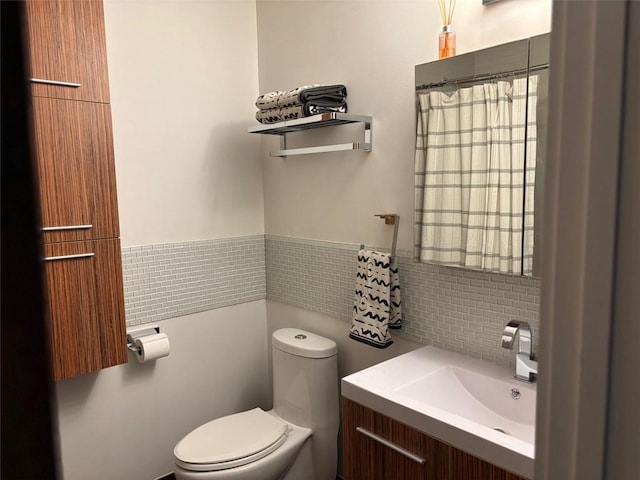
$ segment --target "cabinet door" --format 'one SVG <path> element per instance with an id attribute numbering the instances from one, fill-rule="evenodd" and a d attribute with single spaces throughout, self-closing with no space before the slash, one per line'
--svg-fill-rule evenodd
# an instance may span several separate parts
<path id="1" fill-rule="evenodd" d="M 44 242 L 56 242 L 119 237 L 119 231 L 110 105 L 104 104 L 35 97 L 33 102 L 36 150 L 38 167 Z"/>
<path id="2" fill-rule="evenodd" d="M 449 476 L 449 446 L 405 425 L 347 399 L 343 400 L 344 480 L 421 480 L 447 480 Z M 418 459 L 424 459 L 424 463 L 420 463 Z M 372 433 L 376 438 L 370 438 Z"/>
<path id="3" fill-rule="evenodd" d="M 460 450 L 452 448 L 452 475 L 450 480 L 465 480 L 472 479 L 495 480 L 527 480 L 523 477 L 521 477 Z"/>
<path id="4" fill-rule="evenodd" d="M 27 0 L 26 7 L 29 41 L 32 95 L 98 102 L 109 103 L 109 93 L 103 7 L 102 0 Z M 72 85 L 60 85 L 55 82 L 67 83 Z"/>
<path id="5" fill-rule="evenodd" d="M 45 245 L 45 275 L 47 287 L 53 373 L 56 380 L 72 377 L 122 363 L 127 362 L 126 336 L 119 239 L 106 240 L 83 242 L 71 242 Z"/>

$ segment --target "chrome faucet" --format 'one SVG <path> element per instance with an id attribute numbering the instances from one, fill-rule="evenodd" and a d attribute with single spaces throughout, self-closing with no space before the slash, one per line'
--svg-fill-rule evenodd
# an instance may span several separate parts
<path id="1" fill-rule="evenodd" d="M 518 352 L 516 356 L 516 372 L 515 377 L 524 381 L 532 382 L 536 379 L 538 366 L 532 355 L 532 335 L 530 326 L 526 321 L 516 320 L 512 320 L 506 326 L 502 335 L 502 347 L 511 350 L 513 349 L 513 343 L 516 336 L 519 332 L 519 337 Z"/>

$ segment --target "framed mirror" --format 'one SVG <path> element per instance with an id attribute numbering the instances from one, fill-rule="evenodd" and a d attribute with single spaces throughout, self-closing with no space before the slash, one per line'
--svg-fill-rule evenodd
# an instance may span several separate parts
<path id="1" fill-rule="evenodd" d="M 514 275 L 538 275 L 542 249 L 541 218 L 543 207 L 544 148 L 546 135 L 549 33 L 417 66 L 415 70 L 416 91 L 415 218 L 414 254 L 417 261 Z"/>

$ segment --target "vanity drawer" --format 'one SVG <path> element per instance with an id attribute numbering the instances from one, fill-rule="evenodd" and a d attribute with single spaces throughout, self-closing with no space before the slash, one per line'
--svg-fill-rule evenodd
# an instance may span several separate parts
<path id="1" fill-rule="evenodd" d="M 420 480 L 449 479 L 450 447 L 414 429 L 348 399 L 343 397 L 344 480 L 377 480 L 411 479 Z"/>

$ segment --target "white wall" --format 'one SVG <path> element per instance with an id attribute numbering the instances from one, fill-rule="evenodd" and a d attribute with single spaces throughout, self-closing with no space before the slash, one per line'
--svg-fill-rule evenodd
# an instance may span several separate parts
<path id="1" fill-rule="evenodd" d="M 343 83 L 347 85 L 349 112 L 374 115 L 373 151 L 320 154 L 287 158 L 266 158 L 264 165 L 265 225 L 267 234 L 390 247 L 393 230 L 373 215 L 379 213 L 399 213 L 401 217 L 398 242 L 398 249 L 413 250 L 414 155 L 415 139 L 414 66 L 437 59 L 438 36 L 441 26 L 438 1 L 362 0 L 307 0 L 303 1 L 257 0 L 260 91 L 282 90 L 313 83 Z M 457 53 L 463 53 L 551 31 L 551 0 L 506 0 L 485 7 L 480 0 L 458 0 L 452 25 L 457 33 Z M 307 312 L 308 318 L 341 346 L 342 374 L 347 374 L 388 358 L 390 352 L 364 347 L 347 339 L 347 325 L 341 321 Z M 286 324 L 303 328 L 309 324 L 301 310 L 281 308 L 269 301 L 268 314 L 269 329 Z M 263 155 L 277 147 L 277 142 L 267 136 L 263 141 Z M 418 346 L 401 340 L 395 347 L 397 353 Z"/>
<path id="2" fill-rule="evenodd" d="M 254 118 L 253 100 L 258 92 L 256 11 L 254 1 L 137 1 L 105 0 L 105 15 L 122 247 L 264 234 L 260 137 L 247 135 L 246 128 Z M 71 480 L 134 479 L 149 480 L 172 471 L 174 446 L 179 439 L 195 427 L 211 419 L 258 405 L 268 407 L 266 320 L 265 301 L 260 301 L 159 322 L 162 330 L 170 336 L 172 355 L 142 366 L 137 361 L 57 383 L 58 413 L 64 478 Z"/>
<path id="3" fill-rule="evenodd" d="M 262 166 L 259 137 L 245 133 L 248 125 L 254 120 L 254 101 L 258 87 L 255 1 L 131 1 L 105 0 L 105 16 L 122 246 L 129 246 L 237 236 L 264 233 L 263 219 Z"/>
<path id="4" fill-rule="evenodd" d="M 347 85 L 349 110 L 353 113 L 370 114 L 374 117 L 373 149 L 372 153 L 352 152 L 293 157 L 286 159 L 267 158 L 264 165 L 265 213 L 266 234 L 280 235 L 381 246 L 390 245 L 391 229 L 372 216 L 377 213 L 399 213 L 401 217 L 398 249 L 413 249 L 414 153 L 415 118 L 414 107 L 414 65 L 436 60 L 438 35 L 441 25 L 438 3 L 434 0 L 406 1 L 397 0 L 289 1 L 259 0 L 257 4 L 260 92 L 291 88 L 310 83 L 343 83 Z M 453 25 L 457 35 L 458 54 L 550 31 L 551 0 L 505 0 L 484 8 L 479 0 L 458 0 Z M 272 138 L 264 138 L 264 152 L 278 145 Z"/>
<path id="5" fill-rule="evenodd" d="M 171 351 L 170 356 L 141 365 L 130 352 L 128 364 L 57 382 L 57 392 L 63 473 L 66 480 L 134 479 L 150 480 L 169 473 L 173 468 L 173 449 L 178 441 L 191 430 L 214 418 L 258 406 L 269 408 L 265 314 L 265 301 L 258 301 L 159 322 L 160 329 L 170 337 Z"/>

